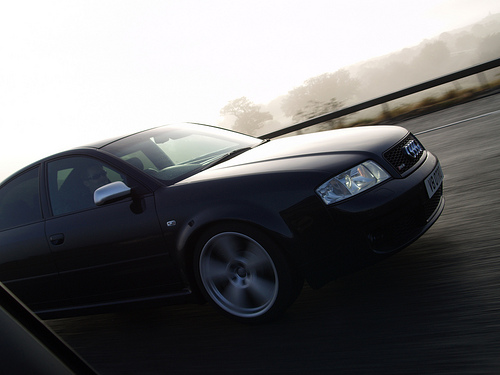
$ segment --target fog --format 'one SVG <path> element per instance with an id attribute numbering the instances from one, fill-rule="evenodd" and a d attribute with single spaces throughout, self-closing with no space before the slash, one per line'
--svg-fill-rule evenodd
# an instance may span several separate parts
<path id="1" fill-rule="evenodd" d="M 500 57 L 500 13 L 491 14 L 477 23 L 442 33 L 413 46 L 382 56 L 357 63 L 333 72 L 328 72 L 305 80 L 303 84 L 292 89 L 285 95 L 278 97 L 266 104 L 256 105 L 247 98 L 246 107 L 241 106 L 241 98 L 236 99 L 229 104 L 240 104 L 239 108 L 228 111 L 222 110 L 221 114 L 225 115 L 223 126 L 251 134 L 262 134 L 357 103 L 361 102 L 488 61 Z M 398 106 L 430 96 L 443 94 L 448 91 L 479 87 L 481 83 L 476 76 L 467 78 L 398 100 L 391 106 Z M 485 73 L 486 82 L 500 80 L 500 69 L 495 69 Z M 380 112 L 380 107 L 365 112 L 363 116 L 375 115 Z M 249 111 L 254 114 L 253 122 L 247 120 Z M 261 118 L 262 122 L 255 122 L 256 118 Z M 332 124 L 325 124 L 328 129 Z M 351 118 L 357 118 L 355 113 Z"/>
<path id="2" fill-rule="evenodd" d="M 498 57 L 498 19 L 493 16 L 500 11 L 499 0 L 383 0 L 375 2 L 363 0 L 256 0 L 236 1 L 222 0 L 109 1 L 20 0 L 5 3 L 0 14 L 0 44 L 2 51 L 0 62 L 0 161 L 0 181 L 26 165 L 54 153 L 103 139 L 175 122 L 197 122 L 222 126 L 258 135 L 292 124 L 314 115 L 358 102 L 489 59 L 488 53 Z M 478 26 L 463 27 L 486 17 Z M 469 81 L 457 83 L 462 87 L 469 85 Z M 470 84 L 477 84 L 477 78 L 473 77 Z"/>

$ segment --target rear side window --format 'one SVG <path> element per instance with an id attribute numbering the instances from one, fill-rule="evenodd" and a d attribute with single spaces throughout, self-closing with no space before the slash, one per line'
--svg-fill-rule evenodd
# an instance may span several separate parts
<path id="1" fill-rule="evenodd" d="M 0 189 L 0 230 L 31 223 L 42 219 L 42 214 L 40 205 L 39 186 L 39 168 L 35 168 L 15 178 L 9 182 Z"/>

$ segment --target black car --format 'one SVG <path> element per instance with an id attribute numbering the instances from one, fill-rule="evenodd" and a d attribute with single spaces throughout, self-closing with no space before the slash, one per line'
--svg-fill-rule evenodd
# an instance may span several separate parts
<path id="1" fill-rule="evenodd" d="M 42 318 L 101 312 L 114 308 L 207 300 L 222 312 L 238 320 L 251 322 L 268 320 L 282 313 L 298 296 L 305 280 L 314 288 L 387 257 L 412 243 L 436 221 L 445 206 L 442 188 L 443 173 L 437 159 L 406 129 L 394 126 L 373 126 L 329 131 L 272 140 L 264 140 L 214 127 L 194 124 L 181 124 L 161 127 L 67 151 L 48 157 L 21 170 L 0 185 L 0 280 Z"/>

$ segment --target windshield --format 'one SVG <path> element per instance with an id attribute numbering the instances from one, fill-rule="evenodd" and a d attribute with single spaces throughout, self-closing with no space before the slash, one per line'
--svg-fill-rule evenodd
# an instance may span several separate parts
<path id="1" fill-rule="evenodd" d="M 176 182 L 194 174 L 212 165 L 228 156 L 255 146 L 263 142 L 262 140 L 234 132 L 214 127 L 191 124 L 182 124 L 178 125 L 170 125 L 135 134 L 106 145 L 103 149 L 119 157 L 130 164 L 144 171 L 150 175 L 168 184 Z"/>

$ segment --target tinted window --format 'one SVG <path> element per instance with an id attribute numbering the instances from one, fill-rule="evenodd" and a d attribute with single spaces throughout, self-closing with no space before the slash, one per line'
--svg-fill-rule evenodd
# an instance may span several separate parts
<path id="1" fill-rule="evenodd" d="M 35 168 L 15 178 L 2 187 L 0 191 L 0 230 L 26 224 L 43 219 L 42 218 L 39 193 L 39 179 L 38 168 Z"/>
<path id="2" fill-rule="evenodd" d="M 78 156 L 61 159 L 48 163 L 48 172 L 49 194 L 52 211 L 54 215 L 58 215 L 96 207 L 93 198 L 93 194 L 96 189 L 111 182 L 120 181 L 126 182 L 124 176 L 116 170 L 96 159 Z"/>

